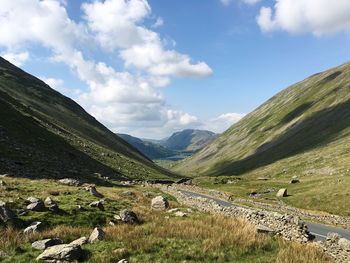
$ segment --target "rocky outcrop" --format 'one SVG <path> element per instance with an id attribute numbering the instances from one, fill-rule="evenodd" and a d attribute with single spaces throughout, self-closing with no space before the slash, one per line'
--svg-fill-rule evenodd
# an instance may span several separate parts
<path id="1" fill-rule="evenodd" d="M 61 239 L 57 238 L 50 238 L 52 239 L 48 239 L 40 240 L 36 241 L 31 245 L 33 249 L 40 250 L 44 250 L 49 247 L 61 244 L 63 244 L 63 241 Z"/>
<path id="2" fill-rule="evenodd" d="M 350 262 L 350 240 L 344 238 L 339 235 L 340 234 L 334 233 L 329 233 L 327 236 L 326 240 L 317 243 L 319 243 L 319 244 L 327 254 L 331 256 L 337 262 Z"/>
<path id="3" fill-rule="evenodd" d="M 81 182 L 78 180 L 70 178 L 65 178 L 58 181 L 58 182 L 65 185 L 72 186 L 76 186 L 76 187 L 81 185 Z"/>
<path id="4" fill-rule="evenodd" d="M 88 243 L 88 238 L 84 237 L 82 237 L 80 238 L 75 240 L 70 243 L 72 245 L 76 245 L 83 246 L 83 245 Z"/>
<path id="5" fill-rule="evenodd" d="M 151 208 L 157 210 L 165 210 L 169 207 L 169 203 L 168 203 L 167 199 L 162 196 L 158 196 L 154 198 L 153 198 L 151 202 Z"/>
<path id="6" fill-rule="evenodd" d="M 10 208 L 7 203 L 0 201 L 0 222 L 1 220 L 4 224 L 5 223 L 9 221 L 10 221 L 15 218 L 15 214 Z"/>
<path id="7" fill-rule="evenodd" d="M 80 246 L 79 245 L 69 244 L 61 244 L 63 245 L 58 245 L 47 248 L 44 252 L 37 257 L 37 260 L 40 260 L 48 262 L 69 262 L 73 261 L 78 260 L 82 257 L 83 252 Z"/>
<path id="8" fill-rule="evenodd" d="M 284 197 L 288 196 L 288 192 L 286 188 L 283 188 L 279 190 L 276 195 L 278 197 Z"/>

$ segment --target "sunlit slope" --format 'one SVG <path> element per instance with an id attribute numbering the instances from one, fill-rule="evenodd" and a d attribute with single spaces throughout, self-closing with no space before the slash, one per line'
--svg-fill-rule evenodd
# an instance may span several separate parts
<path id="1" fill-rule="evenodd" d="M 336 68 L 317 74 L 282 91 L 255 110 L 229 129 L 197 154 L 181 162 L 174 169 L 183 173 L 197 175 L 238 175 L 253 171 L 258 172 L 263 167 L 267 167 L 271 175 L 281 173 L 283 169 L 293 169 L 302 172 L 314 169 L 327 169 L 335 173 L 346 173 L 350 167 L 350 74 L 350 64 L 345 64 Z"/>

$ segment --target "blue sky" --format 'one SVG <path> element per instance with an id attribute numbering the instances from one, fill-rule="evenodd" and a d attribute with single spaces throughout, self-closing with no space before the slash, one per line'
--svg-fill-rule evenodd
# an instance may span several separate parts
<path id="1" fill-rule="evenodd" d="M 64 94 L 71 97 L 113 131 L 127 133 L 141 137 L 162 138 L 173 132 L 186 128 L 208 129 L 221 132 L 282 89 L 313 74 L 348 61 L 350 57 L 350 3 L 346 0 L 341 0 L 336 4 L 330 0 L 296 0 L 208 0 L 204 1 L 194 0 L 106 0 L 84 1 L 42 0 L 0 0 L 1 7 L 0 13 L 0 54 L 40 78 Z M 25 31 L 21 30 L 25 22 Z"/>

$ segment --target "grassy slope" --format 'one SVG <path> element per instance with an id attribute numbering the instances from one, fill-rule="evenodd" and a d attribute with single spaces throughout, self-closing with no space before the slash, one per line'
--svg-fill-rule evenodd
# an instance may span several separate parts
<path id="1" fill-rule="evenodd" d="M 263 263 L 272 262 L 285 263 L 290 262 L 301 263 L 305 262 L 316 263 L 329 262 L 320 251 L 311 245 L 302 245 L 289 242 L 284 242 L 278 238 L 257 234 L 254 227 L 245 221 L 239 219 L 220 216 L 214 216 L 195 211 L 188 213 L 188 217 L 178 218 L 169 213 L 151 210 L 150 205 L 152 197 L 160 194 L 158 190 L 138 187 L 124 187 L 116 185 L 108 187 L 99 187 L 98 190 L 107 198 L 104 212 L 87 205 L 96 199 L 81 188 L 63 186 L 52 180 L 33 180 L 14 178 L 4 178 L 8 186 L 0 192 L 0 200 L 8 201 L 13 199 L 12 209 L 25 209 L 24 199 L 30 196 L 45 198 L 49 196 L 58 202 L 62 211 L 57 214 L 49 211 L 41 212 L 30 212 L 25 216 L 20 216 L 21 220 L 41 220 L 45 227 L 43 232 L 25 236 L 18 229 L 8 228 L 0 225 L 0 249 L 9 255 L 1 262 L 36 262 L 35 258 L 42 252 L 34 250 L 30 247 L 31 242 L 45 238 L 59 237 L 65 242 L 69 242 L 83 236 L 88 236 L 96 225 L 103 227 L 106 233 L 106 239 L 100 242 L 83 246 L 85 253 L 83 262 L 116 262 L 123 258 L 127 258 L 132 262 L 235 262 L 239 263 L 258 262 Z M 142 225 L 132 226 L 117 222 L 115 226 L 109 226 L 108 223 L 118 211 L 126 208 L 133 209 L 142 221 Z M 180 207 L 182 211 L 187 211 L 187 207 L 183 207 L 173 198 L 168 196 L 171 208 Z M 82 205 L 87 210 L 76 210 L 76 204 Z M 134 194 L 125 194 L 126 190 Z M 144 197 L 146 191 L 150 197 Z M 68 190 L 71 195 L 64 195 Z M 117 251 L 118 247 L 125 249 Z"/>
<path id="2" fill-rule="evenodd" d="M 86 176 L 98 172 L 110 175 L 118 175 L 136 178 L 165 177 L 172 175 L 154 164 L 137 150 L 110 131 L 82 109 L 79 105 L 70 99 L 53 90 L 43 82 L 12 65 L 0 57 L 0 137 L 0 173 L 11 173 L 36 177 Z"/>
<path id="3" fill-rule="evenodd" d="M 243 188 L 247 187 L 246 191 L 239 191 L 237 186 L 225 186 L 226 190 L 230 191 L 238 195 L 245 195 L 249 192 L 248 188 L 261 188 L 275 185 L 279 187 L 286 186 L 292 175 L 301 176 L 304 183 L 294 186 L 290 186 L 293 190 L 292 196 L 285 201 L 296 206 L 342 214 L 350 215 L 350 211 L 347 202 L 349 195 L 348 190 L 350 186 L 350 93 L 350 64 L 345 64 L 338 67 L 313 76 L 284 90 L 269 100 L 232 127 L 196 155 L 185 160 L 174 169 L 186 174 L 198 175 L 244 175 L 245 180 L 239 183 Z M 258 176 L 266 176 L 272 179 L 265 184 L 255 180 Z"/>

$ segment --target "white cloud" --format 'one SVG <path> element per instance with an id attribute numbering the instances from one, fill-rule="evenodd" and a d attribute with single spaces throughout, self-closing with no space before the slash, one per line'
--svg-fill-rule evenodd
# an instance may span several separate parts
<path id="1" fill-rule="evenodd" d="M 152 26 L 153 28 L 157 28 L 163 26 L 164 24 L 164 20 L 160 17 L 158 17 L 154 24 Z"/>
<path id="2" fill-rule="evenodd" d="M 82 4 L 89 27 L 96 35 L 101 46 L 113 50 L 119 50 L 120 56 L 125 62 L 126 67 L 134 67 L 145 71 L 152 75 L 187 77 L 206 77 L 212 74 L 210 67 L 204 62 L 193 63 L 188 55 L 181 54 L 174 50 L 167 50 L 159 34 L 139 24 L 151 15 L 151 9 L 146 0 L 107 0 L 103 2 L 97 0 L 91 3 Z M 159 19 L 158 23 L 162 22 Z"/>
<path id="3" fill-rule="evenodd" d="M 202 127 L 204 128 L 217 133 L 221 133 L 226 130 L 235 123 L 242 119 L 246 114 L 242 113 L 226 113 L 221 115 L 206 122 L 204 126 Z"/>
<path id="4" fill-rule="evenodd" d="M 29 53 L 24 49 L 29 45 L 36 45 L 51 51 L 51 60 L 65 64 L 88 86 L 88 90 L 78 92 L 65 87 L 64 81 L 51 77 L 42 77 L 43 80 L 57 90 L 77 100 L 89 112 L 111 129 L 145 134 L 150 133 L 156 136 L 164 136 L 176 129 L 186 128 L 201 125 L 196 117 L 182 111 L 172 109 L 160 92 L 160 88 L 169 85 L 172 76 L 185 77 L 202 77 L 210 75 L 212 71 L 205 62 L 192 63 L 190 56 L 182 54 L 174 50 L 166 50 L 166 43 L 159 34 L 143 26 L 144 19 L 151 19 L 151 9 L 146 0 L 113 0 L 86 2 L 82 7 L 86 17 L 84 21 L 76 22 L 69 18 L 66 8 L 66 1 L 58 0 L 0 0 L 0 46 L 8 50 L 20 50 L 24 54 Z M 126 70 L 119 71 L 105 63 L 86 58 L 80 47 L 89 48 L 94 42 L 99 43 L 102 52 L 106 52 L 125 63 Z M 131 67 L 137 68 L 137 72 L 133 70 L 127 71 Z M 95 56 L 89 52 L 89 58 Z"/>
<path id="5" fill-rule="evenodd" d="M 24 65 L 25 63 L 29 58 L 29 54 L 28 52 L 24 52 L 16 53 L 9 52 L 1 54 L 2 57 L 10 62 L 15 65 L 19 67 Z"/>
<path id="6" fill-rule="evenodd" d="M 339 0 L 335 1 L 331 0 L 297 0 L 276 0 L 275 8 L 266 7 L 262 7 L 258 16 L 257 21 L 262 31 L 270 31 L 281 30 L 296 34 L 301 33 L 311 33 L 317 36 L 332 34 L 342 32 L 350 32 L 350 0 Z"/>

